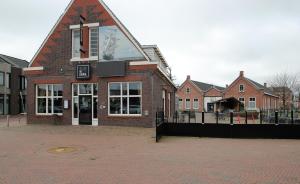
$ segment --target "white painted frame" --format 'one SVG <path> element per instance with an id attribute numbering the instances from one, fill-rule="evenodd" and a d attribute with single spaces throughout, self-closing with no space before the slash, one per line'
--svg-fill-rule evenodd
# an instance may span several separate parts
<path id="1" fill-rule="evenodd" d="M 248 109 L 253 110 L 255 110 L 257 108 L 256 97 L 249 97 L 248 105 Z M 249 100 L 252 98 L 256 100 L 254 101 L 255 103 L 255 107 L 254 108 L 250 107 L 250 102 L 254 102 Z"/>
<path id="2" fill-rule="evenodd" d="M 62 85 L 64 89 L 64 87 L 63 84 L 38 84 L 34 87 L 36 87 L 35 93 L 36 105 L 35 104 L 36 108 L 35 109 L 36 115 L 45 116 L 57 115 L 61 116 L 64 114 L 62 113 L 54 113 L 54 99 L 57 98 L 61 98 L 63 101 L 63 96 L 54 96 L 54 90 L 53 85 Z M 46 113 L 39 113 L 38 110 L 38 99 L 46 99 Z M 46 96 L 38 96 L 38 86 L 41 85 L 46 85 Z M 51 99 L 52 103 L 51 108 L 52 113 L 48 113 L 48 99 Z M 49 86 L 51 86 L 51 96 L 48 95 Z"/>
<path id="3" fill-rule="evenodd" d="M 243 84 L 239 84 L 239 92 L 245 92 L 245 85 Z M 241 90 L 241 86 L 243 86 L 243 90 Z"/>
<path id="4" fill-rule="evenodd" d="M 199 100 L 200 99 L 196 98 L 194 99 L 193 100 L 193 109 L 198 110 L 199 108 Z M 195 107 L 195 104 L 197 104 L 197 107 Z M 196 100 L 196 101 L 195 102 L 195 100 Z"/>
<path id="5" fill-rule="evenodd" d="M 81 95 L 88 96 L 92 96 L 92 126 L 99 126 L 99 122 L 98 111 L 97 112 L 97 118 L 94 118 L 94 98 L 97 98 L 98 100 L 97 107 L 99 107 L 99 96 L 98 98 L 99 90 L 99 85 L 96 83 L 72 83 L 72 101 L 71 99 L 72 107 L 72 125 L 77 126 L 79 126 L 79 98 Z M 91 94 L 81 94 L 79 88 L 80 90 L 79 85 L 83 85 L 86 84 L 91 85 Z M 78 101 L 77 111 L 78 113 L 78 118 L 74 118 L 74 101 L 76 97 Z M 74 96 L 74 84 L 78 85 L 77 91 L 77 95 L 79 96 Z M 93 89 L 94 85 L 97 85 L 98 89 L 98 91 L 96 95 L 95 96 L 93 92 L 94 88 Z M 98 109 L 99 111 L 99 108 Z"/>
<path id="6" fill-rule="evenodd" d="M 131 81 L 127 82 L 109 82 L 108 85 L 107 89 L 108 89 L 107 93 L 108 99 L 108 106 L 107 108 L 108 112 L 108 116 L 116 117 L 120 116 L 118 117 L 141 117 L 143 113 L 143 97 L 142 99 L 143 91 L 143 86 L 142 82 L 138 81 Z M 123 107 L 123 103 L 122 99 L 123 97 L 127 97 L 128 99 L 131 97 L 139 97 L 141 102 L 141 114 L 128 114 L 130 113 L 129 104 L 129 99 L 127 105 L 128 113 L 126 114 L 122 114 Z M 117 98 L 121 98 L 121 114 L 111 114 L 110 111 L 110 98 L 115 98 L 113 97 Z M 139 95 L 129 95 L 129 83 L 140 83 L 141 89 L 141 94 Z M 120 95 L 118 95 L 110 96 L 110 84 L 120 84 L 121 86 L 120 91 L 121 92 Z M 123 95 L 123 85 L 121 84 L 127 83 L 127 95 Z"/>
<path id="7" fill-rule="evenodd" d="M 74 32 L 77 31 L 81 31 L 78 29 L 73 29 L 72 32 L 72 50 L 71 55 L 72 53 L 72 59 L 70 60 L 79 59 L 80 59 L 80 51 L 79 53 L 79 57 L 74 57 Z"/>
<path id="8" fill-rule="evenodd" d="M 185 109 L 190 110 L 191 108 L 191 99 L 185 99 Z M 187 100 L 189 100 L 189 104 L 190 103 L 188 108 L 187 104 Z"/>
<path id="9" fill-rule="evenodd" d="M 92 60 L 98 60 L 99 58 L 99 27 L 93 26 L 95 27 L 90 27 L 89 32 L 89 59 Z M 92 29 L 97 29 L 97 33 L 98 37 L 97 40 L 98 40 L 97 49 L 97 56 L 91 56 L 91 35 L 92 35 L 91 33 Z"/>

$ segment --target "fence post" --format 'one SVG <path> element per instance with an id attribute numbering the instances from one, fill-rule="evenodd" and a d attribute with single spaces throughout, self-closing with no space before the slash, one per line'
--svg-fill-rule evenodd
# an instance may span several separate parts
<path id="1" fill-rule="evenodd" d="M 202 124 L 204 124 L 205 119 L 204 115 L 205 116 L 204 110 L 202 113 Z"/>
<path id="2" fill-rule="evenodd" d="M 7 127 L 11 126 L 10 125 L 9 119 L 9 115 L 7 115 Z"/>
<path id="3" fill-rule="evenodd" d="M 295 111 L 291 110 L 291 124 L 294 124 L 294 112 Z"/>
<path id="4" fill-rule="evenodd" d="M 189 123 L 190 123 L 191 117 L 191 112 L 189 110 L 188 113 L 189 111 L 188 116 Z"/>
<path id="5" fill-rule="evenodd" d="M 248 114 L 246 110 L 245 113 L 245 124 L 249 123 L 247 122 L 248 120 Z"/>
<path id="6" fill-rule="evenodd" d="M 219 112 L 217 110 L 216 115 L 216 124 L 220 123 L 218 122 L 219 118 Z"/>
<path id="7" fill-rule="evenodd" d="M 178 121 L 178 112 L 177 110 L 175 114 L 176 122 L 177 124 Z"/>
<path id="8" fill-rule="evenodd" d="M 276 111 L 275 114 L 275 125 L 278 125 L 279 122 L 278 117 L 278 111 Z"/>
<path id="9" fill-rule="evenodd" d="M 230 112 L 230 125 L 233 125 L 233 112 Z"/>
<path id="10" fill-rule="evenodd" d="M 261 109 L 260 111 L 260 124 L 264 123 L 263 122 L 263 114 L 262 116 L 263 111 Z"/>

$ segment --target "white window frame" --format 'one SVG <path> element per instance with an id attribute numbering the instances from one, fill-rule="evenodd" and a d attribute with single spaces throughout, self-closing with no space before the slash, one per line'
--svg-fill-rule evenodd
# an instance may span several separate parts
<path id="1" fill-rule="evenodd" d="M 200 99 L 196 98 L 194 99 L 193 100 L 193 109 L 198 110 L 199 108 L 199 100 Z M 195 108 L 196 103 L 197 105 Z M 195 100 L 196 100 L 196 101 L 195 102 Z"/>
<path id="2" fill-rule="evenodd" d="M 256 97 L 249 97 L 248 105 L 248 109 L 256 109 L 256 101 Z M 250 102 L 254 102 L 255 104 L 254 108 L 250 107 Z M 251 99 L 254 99 L 255 101 L 251 101 Z"/>
<path id="3" fill-rule="evenodd" d="M 98 61 L 99 53 L 99 27 L 98 26 L 96 27 L 90 27 L 89 30 L 89 58 L 92 59 L 97 59 Z M 91 33 L 92 29 L 97 29 L 97 31 L 98 39 L 97 37 L 98 41 L 97 52 L 97 56 L 91 56 L 91 36 L 92 34 Z"/>
<path id="4" fill-rule="evenodd" d="M 142 107 L 143 101 L 142 96 L 143 90 L 143 86 L 141 81 L 130 81 L 128 82 L 109 82 L 108 85 L 107 89 L 108 89 L 107 93 L 108 99 L 108 109 L 107 107 L 108 112 L 108 116 L 116 117 L 120 116 L 135 117 L 141 117 L 143 112 L 143 105 Z M 139 114 L 130 114 L 130 112 L 129 105 L 130 107 L 129 98 L 131 97 L 135 98 L 139 97 L 140 99 L 140 105 L 141 113 Z M 111 114 L 110 111 L 110 98 L 121 98 L 121 114 Z M 129 84 L 132 83 L 139 83 L 141 88 L 141 94 L 139 95 L 129 95 Z M 116 95 L 110 96 L 110 84 L 120 84 L 121 86 L 120 91 L 120 95 Z M 123 114 L 123 101 L 122 99 L 127 97 L 128 101 L 127 103 L 127 107 L 128 111 L 127 114 Z M 123 95 L 123 85 L 124 83 L 127 84 L 127 95 Z"/>
<path id="5" fill-rule="evenodd" d="M 239 101 L 245 105 L 245 98 L 243 97 L 239 97 Z M 244 100 L 241 100 L 242 99 Z"/>
<path id="6" fill-rule="evenodd" d="M 178 101 L 178 106 L 179 110 L 183 110 L 183 99 L 179 98 Z"/>
<path id="7" fill-rule="evenodd" d="M 74 57 L 74 33 L 75 31 L 79 31 L 80 33 L 80 29 L 72 29 L 72 53 L 71 51 L 72 55 L 72 59 L 80 59 L 80 51 L 79 53 L 79 57 Z M 80 48 L 80 43 L 79 46 Z"/>
<path id="8" fill-rule="evenodd" d="M 240 84 L 239 87 L 239 92 L 245 92 L 245 85 L 244 84 Z M 243 90 L 241 90 L 241 86 L 243 86 Z"/>
<path id="9" fill-rule="evenodd" d="M 62 113 L 54 113 L 54 99 L 56 99 L 58 98 L 63 100 L 63 96 L 54 96 L 54 90 L 53 85 L 62 85 L 63 89 L 64 87 L 64 85 L 62 84 L 38 84 L 34 87 L 36 87 L 36 92 L 35 96 L 36 100 L 36 106 L 35 111 L 36 109 L 36 115 L 49 116 L 53 115 L 57 115 L 61 116 L 64 114 Z M 46 113 L 39 113 L 38 110 L 38 99 L 46 99 Z M 38 96 L 38 86 L 41 85 L 46 85 L 46 96 Z M 48 113 L 48 100 L 51 99 L 51 112 L 53 113 Z M 51 87 L 51 96 L 48 95 L 48 91 L 50 85 Z"/>
<path id="10" fill-rule="evenodd" d="M 186 89 L 186 93 L 189 94 L 191 93 L 191 90 L 188 86 Z"/>
<path id="11" fill-rule="evenodd" d="M 91 96 L 92 98 L 92 126 L 98 126 L 98 121 L 99 115 L 98 117 L 99 105 L 99 100 L 98 96 L 99 92 L 99 87 L 98 83 L 72 83 L 72 103 L 71 101 L 72 109 L 72 124 L 75 125 L 79 125 L 79 96 L 83 95 L 86 96 Z M 86 84 L 91 85 L 91 94 L 84 94 L 80 93 L 80 85 L 84 85 Z M 97 118 L 94 118 L 94 99 L 96 99 L 98 100 L 97 105 L 98 105 L 97 110 Z M 74 103 L 76 99 L 77 101 L 77 108 L 78 116 L 77 118 L 73 117 L 75 116 L 74 111 L 75 110 Z M 74 85 L 78 85 L 77 88 L 77 96 L 74 95 Z M 97 93 L 95 96 L 94 91 L 94 86 L 97 86 Z"/>
<path id="12" fill-rule="evenodd" d="M 190 110 L 191 108 L 191 99 L 185 99 L 185 109 Z M 187 104 L 187 100 L 189 100 L 189 104 L 190 103 L 188 108 Z"/>

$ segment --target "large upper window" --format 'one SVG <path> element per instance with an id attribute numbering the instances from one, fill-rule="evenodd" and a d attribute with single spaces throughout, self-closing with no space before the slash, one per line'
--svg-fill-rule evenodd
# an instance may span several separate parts
<path id="1" fill-rule="evenodd" d="M 36 112 L 37 114 L 46 115 L 51 115 L 56 114 L 61 115 L 63 112 L 63 85 L 59 84 L 41 84 L 36 86 Z"/>
<path id="2" fill-rule="evenodd" d="M 95 28 L 90 28 L 90 47 L 89 49 L 90 57 L 98 57 L 98 52 L 99 48 L 98 50 L 99 37 L 98 34 L 99 36 L 99 28 L 97 27 L 93 27 Z"/>
<path id="3" fill-rule="evenodd" d="M 5 76 L 4 72 L 0 72 L 0 86 L 3 86 L 5 83 Z"/>
<path id="4" fill-rule="evenodd" d="M 72 30 L 72 58 L 80 58 L 80 31 L 79 29 L 76 29 Z"/>
<path id="5" fill-rule="evenodd" d="M 100 40 L 99 44 L 100 50 L 99 54 L 100 56 L 100 61 L 113 61 L 134 60 L 139 60 L 144 58 L 140 51 L 136 48 L 133 44 L 117 26 L 104 26 L 99 28 L 99 40 Z"/>
<path id="6" fill-rule="evenodd" d="M 256 98 L 249 98 L 249 104 L 248 105 L 249 109 L 255 109 L 256 107 Z"/>
<path id="7" fill-rule="evenodd" d="M 126 82 L 122 83 L 109 83 L 109 114 L 112 115 L 141 115 L 142 109 L 142 83 L 140 82 Z"/>

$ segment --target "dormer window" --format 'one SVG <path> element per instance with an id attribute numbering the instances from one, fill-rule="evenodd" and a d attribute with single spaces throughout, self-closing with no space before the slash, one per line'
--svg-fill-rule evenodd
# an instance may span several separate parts
<path id="1" fill-rule="evenodd" d="M 239 92 L 244 92 L 244 85 L 241 84 L 239 87 Z"/>
<path id="2" fill-rule="evenodd" d="M 80 58 L 80 31 L 79 29 L 76 29 L 72 30 L 72 58 Z"/>
<path id="3" fill-rule="evenodd" d="M 186 93 L 189 94 L 190 92 L 190 88 L 186 88 Z"/>

